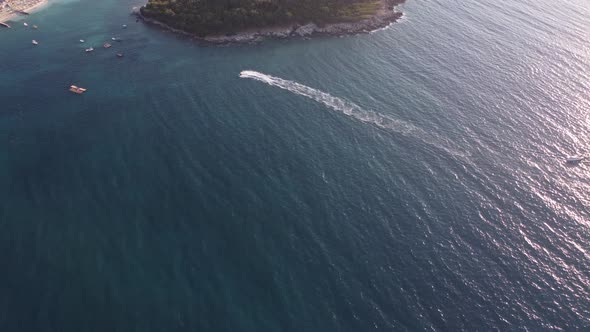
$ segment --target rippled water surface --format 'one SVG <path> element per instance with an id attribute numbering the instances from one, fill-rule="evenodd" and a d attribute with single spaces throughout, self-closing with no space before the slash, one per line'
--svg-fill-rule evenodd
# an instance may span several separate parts
<path id="1" fill-rule="evenodd" d="M 0 331 L 209 331 L 576 330 L 590 330 L 590 164 L 566 166 L 567 155 L 590 153 L 590 6 L 586 0 L 483 0 L 479 1 L 407 0 L 404 19 L 387 29 L 365 35 L 219 47 L 205 46 L 136 22 L 129 14 L 133 1 L 58 1 L 25 19 L 40 30 L 26 29 L 20 21 L 0 31 L 0 320 Z M 80 96 L 66 92 L 71 83 L 89 90 Z M 107 50 L 100 46 L 112 37 L 122 39 Z M 91 45 L 97 50 L 89 55 L 83 49 Z"/>

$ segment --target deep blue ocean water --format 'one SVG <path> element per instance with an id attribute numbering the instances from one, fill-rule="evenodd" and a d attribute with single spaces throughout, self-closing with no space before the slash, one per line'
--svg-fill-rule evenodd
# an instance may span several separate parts
<path id="1" fill-rule="evenodd" d="M 404 19 L 385 30 L 359 36 L 266 42 L 256 45 L 208 46 L 138 23 L 129 13 L 134 1 L 58 1 L 25 19 L 40 30 L 27 29 L 17 20 L 13 29 L 0 32 L 0 331 L 521 331 L 590 330 L 590 163 L 570 168 L 563 163 L 565 156 L 590 152 L 590 6 L 586 0 L 483 0 L 479 1 L 407 0 Z M 124 40 L 107 51 L 100 46 L 113 35 Z M 66 91 L 72 83 L 89 89 L 82 97 Z M 96 52 L 85 55 L 83 48 L 95 46 Z"/>

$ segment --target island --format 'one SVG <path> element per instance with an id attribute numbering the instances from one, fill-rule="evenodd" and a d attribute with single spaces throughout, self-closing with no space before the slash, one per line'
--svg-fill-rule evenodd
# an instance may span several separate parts
<path id="1" fill-rule="evenodd" d="M 148 23 L 156 24 L 173 31 L 193 36 L 206 41 L 219 43 L 253 41 L 269 37 L 274 38 L 305 37 L 315 35 L 341 35 L 373 31 L 387 26 L 401 17 L 402 13 L 395 11 L 395 7 L 406 0 L 199 0 L 149 0 L 147 4 L 135 12 Z"/>

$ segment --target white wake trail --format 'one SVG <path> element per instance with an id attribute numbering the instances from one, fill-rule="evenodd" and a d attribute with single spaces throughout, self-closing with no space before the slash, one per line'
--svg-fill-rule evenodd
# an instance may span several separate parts
<path id="1" fill-rule="evenodd" d="M 323 104 L 331 109 L 342 113 L 363 122 L 375 125 L 381 128 L 395 131 L 406 136 L 417 138 L 428 144 L 436 147 L 456 156 L 466 157 L 462 153 L 446 147 L 441 144 L 443 140 L 434 134 L 430 134 L 419 128 L 402 120 L 396 119 L 368 110 L 366 110 L 351 102 L 296 82 L 268 75 L 259 72 L 248 70 L 240 72 L 240 78 L 246 78 L 256 80 L 291 92 L 306 97 Z"/>
<path id="2" fill-rule="evenodd" d="M 364 110 L 359 106 L 353 103 L 333 96 L 329 94 L 301 84 L 291 81 L 253 71 L 246 70 L 240 73 L 240 78 L 248 78 L 260 81 L 309 98 L 323 104 L 336 111 L 341 112 L 358 120 L 378 126 L 387 129 L 395 129 L 407 134 L 417 129 L 409 124 L 400 120 L 390 118 L 371 111 Z"/>

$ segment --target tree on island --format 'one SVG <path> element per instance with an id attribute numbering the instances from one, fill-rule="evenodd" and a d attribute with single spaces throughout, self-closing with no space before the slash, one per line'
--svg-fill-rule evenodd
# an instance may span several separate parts
<path id="1" fill-rule="evenodd" d="M 251 28 L 255 28 L 293 24 L 305 24 L 311 22 L 322 24 L 337 22 L 353 22 L 372 17 L 378 11 L 382 4 L 382 0 L 149 0 L 146 6 L 141 9 L 142 15 L 161 22 L 173 27 L 201 36 L 216 34 L 231 34 Z"/>

